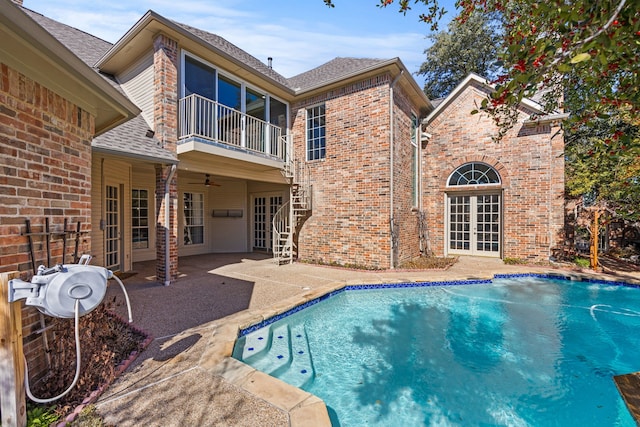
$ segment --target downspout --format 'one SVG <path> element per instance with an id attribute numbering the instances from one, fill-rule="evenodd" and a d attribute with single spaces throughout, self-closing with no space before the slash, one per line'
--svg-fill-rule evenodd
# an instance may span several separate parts
<path id="1" fill-rule="evenodd" d="M 170 206 L 170 185 L 178 165 L 173 164 L 165 181 L 165 191 L 164 195 L 165 201 L 165 238 L 165 280 L 164 285 L 169 286 L 171 282 L 170 263 L 170 224 L 171 226 L 170 215 L 171 211 Z"/>
<path id="2" fill-rule="evenodd" d="M 401 70 L 399 74 L 395 77 L 390 86 L 389 108 L 390 126 L 390 133 L 389 131 L 390 139 L 390 227 L 391 233 L 390 237 L 391 241 L 390 250 L 390 265 L 392 270 L 394 267 L 394 235 L 395 231 L 394 228 L 394 87 L 403 74 L 404 70 Z"/>

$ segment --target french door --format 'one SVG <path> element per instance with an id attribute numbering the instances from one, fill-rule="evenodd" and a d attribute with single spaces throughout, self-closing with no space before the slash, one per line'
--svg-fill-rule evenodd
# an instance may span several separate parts
<path id="1" fill-rule="evenodd" d="M 105 267 L 112 270 L 121 270 L 121 236 L 121 196 L 119 186 L 106 185 L 105 190 L 105 221 L 104 225 L 105 239 Z"/>
<path id="2" fill-rule="evenodd" d="M 253 197 L 253 212 L 254 216 L 253 231 L 253 249 L 271 251 L 272 249 L 272 235 L 273 237 L 272 222 L 273 218 L 278 210 L 282 205 L 283 199 L 282 195 L 270 194 L 272 195 L 264 195 Z"/>
<path id="3" fill-rule="evenodd" d="M 464 195 L 451 195 L 447 196 L 448 240 L 448 253 L 453 254 L 499 257 L 501 252 L 501 199 L 500 194 L 468 194 Z"/>

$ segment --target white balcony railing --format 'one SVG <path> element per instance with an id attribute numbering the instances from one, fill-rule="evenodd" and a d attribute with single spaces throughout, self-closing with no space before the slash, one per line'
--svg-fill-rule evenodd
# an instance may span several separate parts
<path id="1" fill-rule="evenodd" d="M 283 161 L 287 161 L 287 140 L 282 133 L 282 128 L 269 123 L 196 94 L 193 94 L 179 101 L 179 130 L 178 143 L 188 138 L 195 137 L 245 150 L 277 158 Z"/>

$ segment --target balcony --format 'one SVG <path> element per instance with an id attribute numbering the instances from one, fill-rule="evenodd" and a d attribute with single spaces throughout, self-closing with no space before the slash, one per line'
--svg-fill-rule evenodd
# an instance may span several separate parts
<path id="1" fill-rule="evenodd" d="M 179 126 L 178 145 L 194 141 L 255 155 L 273 161 L 286 162 L 288 150 L 287 138 L 282 128 L 196 94 L 193 94 L 179 101 Z"/>

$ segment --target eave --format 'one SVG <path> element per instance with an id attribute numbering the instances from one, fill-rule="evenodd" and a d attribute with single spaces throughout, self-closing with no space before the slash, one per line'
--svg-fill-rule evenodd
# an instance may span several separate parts
<path id="1" fill-rule="evenodd" d="M 136 116 L 140 111 L 132 102 L 114 88 L 93 69 L 89 67 L 62 44 L 9 0 L 0 0 L 0 39 L 4 42 L 0 44 L 0 57 L 2 62 L 75 104 L 95 117 L 95 135 L 100 134 Z"/>

